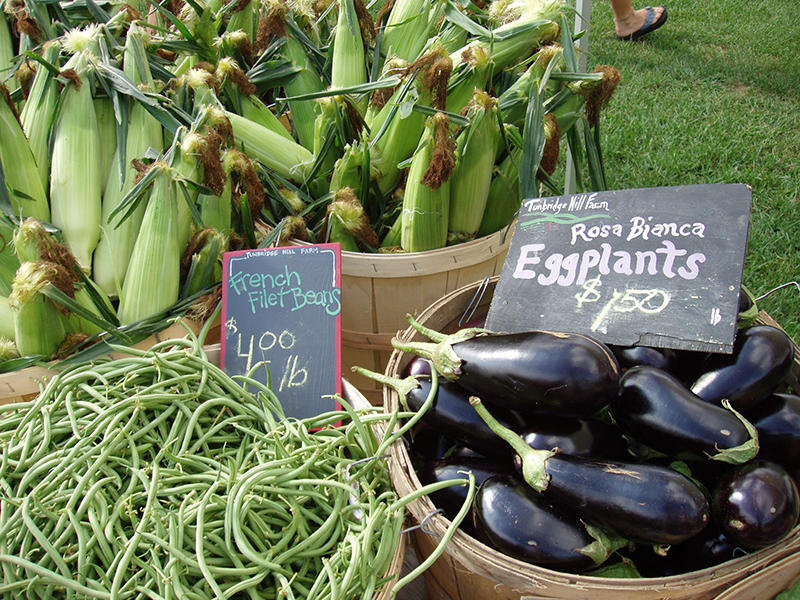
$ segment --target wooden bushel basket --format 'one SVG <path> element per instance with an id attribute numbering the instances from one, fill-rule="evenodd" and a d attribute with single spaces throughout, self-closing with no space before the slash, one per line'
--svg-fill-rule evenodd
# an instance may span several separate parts
<path id="1" fill-rule="evenodd" d="M 611 579 L 562 573 L 534 566 L 499 553 L 460 531 L 453 538 L 443 554 L 425 573 L 425 581 L 429 600 L 537 600 L 541 599 L 582 600 L 589 598 L 596 600 L 750 600 L 771 598 L 792 583 L 800 571 L 800 527 L 796 527 L 786 539 L 770 547 L 707 569 L 669 577 L 631 579 Z M 487 312 L 497 277 L 467 286 L 440 299 L 420 314 L 417 320 L 428 327 L 440 331 L 450 331 L 467 312 Z M 425 520 L 427 534 L 418 528 L 415 533 L 414 542 L 421 561 L 428 556 L 449 524 L 426 496 L 408 506 L 414 522 L 419 525 Z M 405 445 L 395 444 L 391 449 L 394 486 L 400 495 L 409 494 L 421 487 Z M 395 350 L 389 360 L 385 374 L 395 377 L 399 375 L 412 356 Z M 800 349 L 796 348 L 795 363 L 787 383 L 797 391 L 800 372 Z M 397 393 L 387 387 L 383 390 L 386 411 L 399 409 Z M 429 341 L 410 326 L 401 335 L 404 340 Z M 777 325 L 767 314 L 759 315 L 759 322 Z"/>
<path id="2" fill-rule="evenodd" d="M 466 285 L 499 274 L 503 267 L 510 243 L 513 226 L 476 240 L 436 250 L 412 253 L 374 254 L 342 251 L 342 368 L 352 382 L 373 405 L 380 405 L 382 401 L 381 385 L 370 379 L 350 372 L 351 366 L 360 366 L 376 372 L 384 372 L 392 351 L 391 340 L 397 333 L 408 326 L 407 314 L 417 314 L 442 297 Z"/>

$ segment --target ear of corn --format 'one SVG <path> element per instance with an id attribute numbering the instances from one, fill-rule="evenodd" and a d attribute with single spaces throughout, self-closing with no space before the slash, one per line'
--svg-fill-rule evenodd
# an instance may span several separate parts
<path id="1" fill-rule="evenodd" d="M 94 98 L 94 105 L 97 122 L 98 139 L 99 143 L 98 150 L 98 171 L 100 176 L 101 188 L 101 197 L 105 192 L 105 188 L 109 179 L 105 176 L 109 171 L 114 161 L 116 155 L 117 143 L 117 123 L 113 99 L 106 97 Z"/>
<path id="2" fill-rule="evenodd" d="M 0 86 L 0 157 L 5 183 L 15 215 L 24 217 L 31 216 L 50 222 L 51 216 L 47 196 L 34 156 L 8 96 L 3 93 Z"/>
<path id="3" fill-rule="evenodd" d="M 13 91 L 18 88 L 18 84 L 12 73 L 12 68 L 15 55 L 11 30 L 4 11 L 2 3 L 0 3 L 0 84 L 4 84 L 9 91 Z"/>
<path id="4" fill-rule="evenodd" d="M 52 73 L 45 66 L 40 64 L 37 69 L 28 98 L 20 114 L 21 123 L 27 137 L 42 180 L 43 187 L 46 191 L 49 187 L 50 167 L 50 153 L 49 140 L 53 117 L 58 97 L 58 83 Z M 60 49 L 58 42 L 51 41 L 45 43 L 42 52 L 42 58 L 51 65 L 57 66 Z"/>
<path id="5" fill-rule="evenodd" d="M 8 298 L 8 294 L 0 294 L 0 339 L 4 339 L 13 342 L 15 339 L 15 329 L 14 325 L 15 321 L 15 316 L 10 306 Z M 16 346 L 13 347 L 16 351 Z"/>
<path id="6" fill-rule="evenodd" d="M 314 157 L 311 152 L 296 142 L 289 140 L 265 127 L 227 110 L 226 115 L 230 121 L 236 143 L 247 155 L 257 160 L 283 177 L 295 183 L 303 183 L 305 179 L 305 172 L 311 167 Z"/>
<path id="7" fill-rule="evenodd" d="M 16 272 L 20 265 L 19 259 L 17 255 L 12 241 L 15 229 L 14 224 L 3 215 L 0 215 L 0 296 L 7 297 L 11 291 L 11 283 Z"/>
<path id="8" fill-rule="evenodd" d="M 366 67 L 364 42 L 355 3 L 362 0 L 339 0 L 339 6 L 331 62 L 331 86 L 335 89 L 345 88 L 362 84 L 368 80 Z"/>
<path id="9" fill-rule="evenodd" d="M 54 263 L 28 261 L 21 264 L 13 283 L 9 303 L 14 315 L 14 337 L 20 354 L 24 356 L 35 355 L 42 355 L 48 360 L 54 356 L 65 339 L 67 333 L 65 315 L 54 302 L 41 293 L 45 286 L 54 285 L 60 274 Z"/>
<path id="10" fill-rule="evenodd" d="M 189 248 L 183 259 L 186 273 L 183 277 L 184 282 L 181 294 L 184 298 L 189 297 L 201 291 L 214 283 L 221 281 L 222 275 L 222 257 L 227 247 L 227 240 L 225 235 L 219 231 L 207 227 L 197 231 L 190 242 Z"/>
<path id="11" fill-rule="evenodd" d="M 521 201 L 519 190 L 519 162 L 521 158 L 521 149 L 515 147 L 503 160 L 499 167 L 495 169 L 490 186 L 485 208 L 476 237 L 481 237 L 492 234 L 507 226 L 512 222 L 520 207 Z"/>
<path id="12" fill-rule="evenodd" d="M 474 238 L 479 228 L 489 192 L 495 158 L 495 148 L 499 135 L 496 100 L 482 90 L 476 90 L 468 114 L 471 123 L 459 138 L 458 162 L 451 179 L 450 196 L 449 231 L 458 240 L 466 240 Z"/>
<path id="13" fill-rule="evenodd" d="M 442 113 L 437 113 L 427 119 L 424 132 L 412 159 L 404 194 L 401 218 L 401 246 L 407 252 L 420 252 L 444 247 L 447 239 L 448 224 L 451 188 L 449 179 L 455 159 L 453 143 L 449 133 L 449 119 Z"/>
<path id="14" fill-rule="evenodd" d="M 129 261 L 144 214 L 146 203 L 141 201 L 125 220 L 111 219 L 111 215 L 125 196 L 133 189 L 139 172 L 132 161 L 140 161 L 151 151 L 158 155 L 164 148 L 162 126 L 154 116 L 148 112 L 144 105 L 131 98 L 128 105 L 127 130 L 124 137 L 125 145 L 119 144 L 109 168 L 102 203 L 101 223 L 102 233 L 93 257 L 93 280 L 104 293 L 113 298 L 119 297 L 122 284 L 125 278 Z M 147 33 L 134 23 L 128 31 L 123 57 L 124 72 L 141 91 L 149 91 L 155 86 L 147 58 L 146 47 Z M 123 152 L 124 156 L 120 157 L 119 152 Z M 121 171 L 119 162 L 123 162 Z"/>
<path id="15" fill-rule="evenodd" d="M 244 32 L 251 42 L 255 39 L 256 19 L 256 12 L 255 7 L 257 4 L 256 0 L 250 0 L 244 3 L 235 3 L 236 10 L 230 16 L 226 31 L 240 31 Z"/>
<path id="16" fill-rule="evenodd" d="M 100 143 L 91 86 L 88 79 L 89 69 L 89 59 L 85 52 L 79 51 L 67 66 L 73 66 L 77 78 L 64 88 L 55 129 L 51 162 L 50 197 L 52 222 L 60 229 L 66 244 L 86 272 L 90 272 L 93 252 L 100 238 L 102 205 L 101 178 L 98 162 Z"/>
<path id="17" fill-rule="evenodd" d="M 181 252 L 178 245 L 178 234 L 177 189 L 168 165 L 159 161 L 151 167 L 157 170 L 139 233 L 136 239 L 123 286 L 118 313 L 120 324 L 128 325 L 168 308 L 178 301 L 180 289 L 180 266 Z"/>
<path id="18" fill-rule="evenodd" d="M 287 96 L 291 98 L 322 91 L 324 87 L 322 78 L 315 68 L 306 50 L 296 36 L 294 32 L 290 29 L 284 41 L 283 51 L 286 56 L 299 71 L 285 87 Z M 291 112 L 292 120 L 299 142 L 306 148 L 310 150 L 314 149 L 316 111 L 315 110 L 315 100 L 288 100 L 287 103 Z"/>
<path id="19" fill-rule="evenodd" d="M 429 39 L 434 34 L 436 24 L 444 12 L 445 3 L 437 0 L 397 0 L 393 5 L 385 26 L 382 47 L 387 56 L 400 58 L 410 62 L 416 59 L 422 51 Z"/>

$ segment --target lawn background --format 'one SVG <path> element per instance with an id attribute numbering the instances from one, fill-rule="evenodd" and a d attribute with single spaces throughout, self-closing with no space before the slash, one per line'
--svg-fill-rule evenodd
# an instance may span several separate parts
<path id="1" fill-rule="evenodd" d="M 618 189 L 712 183 L 745 183 L 752 187 L 753 198 L 744 283 L 757 297 L 783 284 L 800 281 L 800 32 L 796 19 L 800 6 L 796 0 L 752 0 L 747 2 L 683 0 L 666 5 L 669 19 L 663 27 L 634 43 L 615 40 L 613 17 L 608 1 L 594 0 L 589 30 L 588 69 L 605 64 L 618 68 L 622 80 L 601 118 L 600 132 L 609 189 Z M 800 341 L 800 288 L 792 284 L 769 295 L 757 303 L 788 331 L 796 341 Z"/>

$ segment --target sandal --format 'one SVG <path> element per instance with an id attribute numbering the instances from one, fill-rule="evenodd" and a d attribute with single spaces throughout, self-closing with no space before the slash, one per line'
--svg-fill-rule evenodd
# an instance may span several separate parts
<path id="1" fill-rule="evenodd" d="M 667 11 L 665 7 L 659 18 L 655 21 L 655 9 L 650 6 L 644 7 L 648 12 L 643 26 L 638 30 L 628 35 L 622 36 L 617 35 L 616 38 L 622 41 L 633 41 L 637 40 L 643 36 L 654 31 L 663 25 L 667 20 Z"/>

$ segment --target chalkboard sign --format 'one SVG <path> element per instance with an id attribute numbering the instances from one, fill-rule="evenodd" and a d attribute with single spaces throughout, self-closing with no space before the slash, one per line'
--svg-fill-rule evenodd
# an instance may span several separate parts
<path id="1" fill-rule="evenodd" d="M 710 184 L 623 190 L 524 200 L 507 258 L 497 284 L 487 318 L 487 327 L 496 331 L 514 332 L 533 329 L 542 329 L 589 334 L 609 344 L 636 345 L 730 353 L 733 348 L 749 224 L 752 190 L 743 184 Z"/>
<path id="2" fill-rule="evenodd" d="M 305 418 L 336 409 L 336 402 L 332 395 L 341 393 L 341 253 L 339 244 L 321 244 L 227 252 L 223 260 L 221 366 L 230 375 L 250 374 L 253 378 L 271 386 L 288 417 Z"/>

